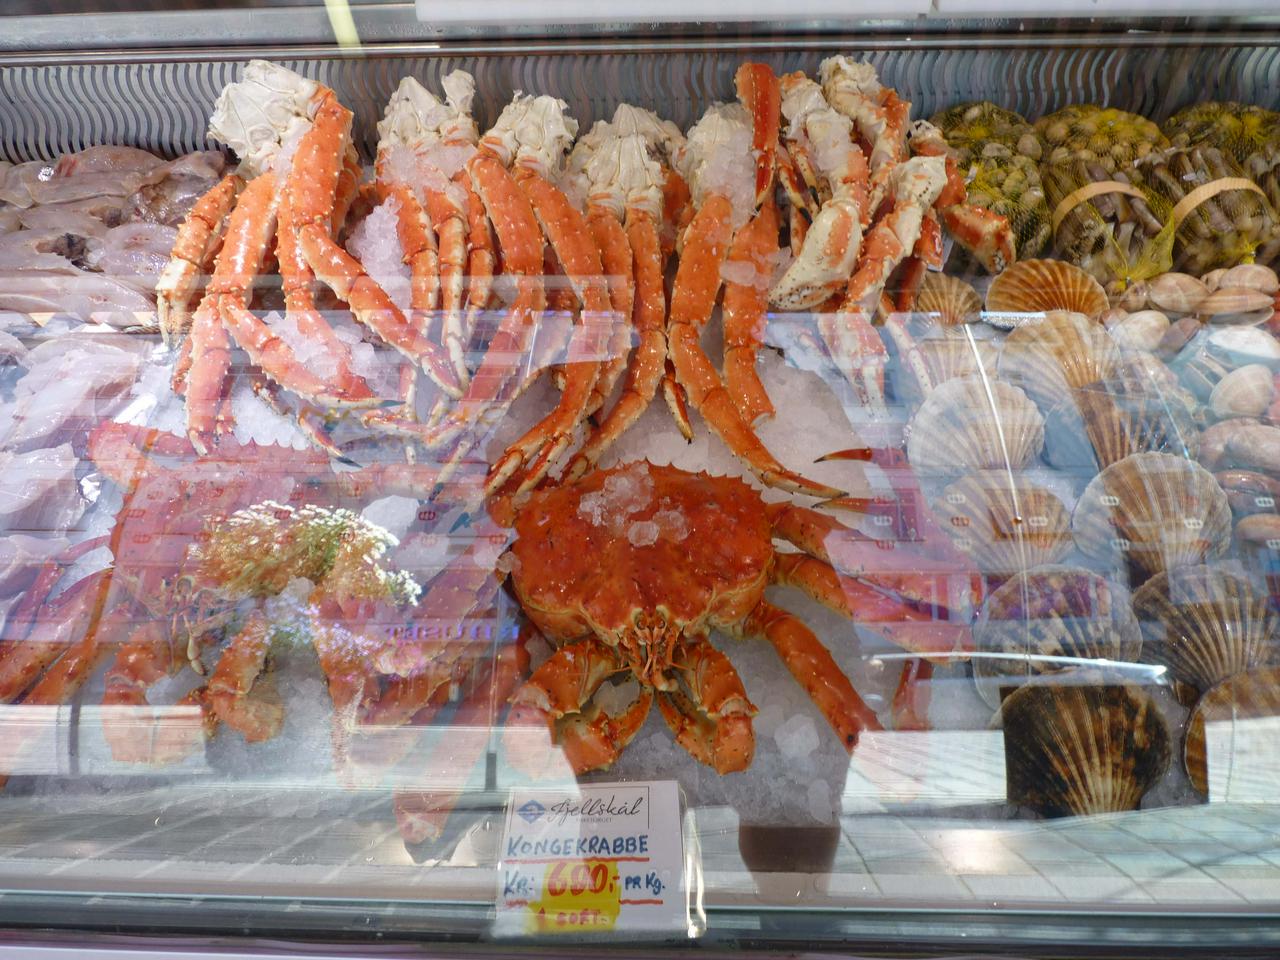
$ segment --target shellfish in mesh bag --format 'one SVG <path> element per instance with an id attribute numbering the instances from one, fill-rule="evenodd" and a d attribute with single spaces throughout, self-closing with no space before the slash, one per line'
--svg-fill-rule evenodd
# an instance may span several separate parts
<path id="1" fill-rule="evenodd" d="M 1041 160 L 1044 144 L 1032 124 L 1019 114 L 988 101 L 970 101 L 961 103 L 937 113 L 929 121 L 941 130 L 962 161 L 967 162 L 983 154 L 983 150 L 990 144 L 1004 145 L 1019 155 L 1035 161 Z"/>
<path id="2" fill-rule="evenodd" d="M 1112 174 L 1139 158 L 1169 145 L 1167 140 L 1155 123 L 1135 114 L 1117 109 L 1085 104 L 1069 106 L 1036 121 L 1035 130 L 1045 142 L 1044 164 L 1052 165 L 1068 160 L 1095 161 Z"/>
<path id="3" fill-rule="evenodd" d="M 1059 497 L 1047 488 L 1004 470 L 974 472 L 945 486 L 935 504 L 935 513 L 959 550 L 969 556 L 982 573 L 993 579 L 1003 579 L 1020 571 L 1058 561 L 1071 550 L 1070 514 Z"/>
<path id="4" fill-rule="evenodd" d="M 1280 220 L 1263 191 L 1227 154 L 1213 146 L 1174 147 L 1149 156 L 1132 166 L 1132 176 L 1141 181 L 1148 196 L 1158 195 L 1171 205 L 1169 218 L 1174 230 L 1173 267 L 1196 276 L 1217 268 L 1253 261 L 1268 263 L 1280 255 Z"/>
<path id="5" fill-rule="evenodd" d="M 1280 126 L 1272 132 L 1269 139 L 1243 161 L 1242 166 L 1245 173 L 1262 189 L 1273 209 L 1280 212 Z"/>
<path id="6" fill-rule="evenodd" d="M 1174 678 L 1201 693 L 1232 676 L 1258 667 L 1280 664 L 1280 623 L 1265 593 L 1258 592 L 1246 578 L 1212 566 L 1196 565 L 1159 573 L 1133 594 L 1133 609 L 1144 635 L 1143 660 L 1168 666 Z"/>
<path id="7" fill-rule="evenodd" d="M 966 172 L 969 202 L 1005 217 L 1013 230 L 1019 259 L 1033 257 L 1045 249 L 1050 236 L 1049 212 L 1037 164 L 1042 154 L 1042 143 L 1031 124 L 1018 114 L 985 101 L 960 104 L 935 115 L 930 121 L 941 129 L 949 145 L 956 151 L 960 165 Z"/>
<path id="8" fill-rule="evenodd" d="M 989 595 L 973 628 L 975 655 L 972 660 L 978 692 L 992 707 L 998 707 L 1000 687 L 1016 686 L 1033 677 L 1053 673 L 1069 673 L 1076 679 L 1088 678 L 1096 682 L 1137 660 L 1143 640 L 1125 589 L 1082 567 L 1049 565 L 1017 573 Z"/>
<path id="9" fill-rule="evenodd" d="M 1029 807 L 1044 816 L 1091 815 L 1137 810 L 1145 793 L 1164 775 L 1172 757 L 1169 731 L 1152 696 L 1136 685 L 1074 686 L 1040 683 L 1027 685 L 1010 695 L 1001 706 L 1001 718 L 1005 732 L 1008 801 Z"/>
<path id="10" fill-rule="evenodd" d="M 1157 573 L 1183 565 L 1198 564 L 1220 557 L 1229 547 L 1231 535 L 1231 514 L 1227 496 L 1212 474 L 1196 462 L 1167 452 L 1137 452 L 1107 467 L 1090 481 L 1075 505 L 1071 527 L 1078 547 L 1091 558 L 1127 565 L 1135 587 Z"/>
<path id="11" fill-rule="evenodd" d="M 1173 204 L 1161 193 L 1149 191 L 1140 183 L 1135 183 L 1131 171 L 1114 169 L 1095 159 L 1072 157 L 1042 166 L 1040 171 L 1050 213 L 1050 226 L 1056 251 L 1067 260 L 1080 266 L 1105 286 L 1113 297 L 1131 285 L 1169 271 L 1172 261 L 1173 227 L 1168 224 Z"/>
<path id="12" fill-rule="evenodd" d="M 1209 751 L 1206 726 L 1211 724 L 1223 729 L 1227 737 L 1234 736 L 1233 725 L 1239 722 L 1280 716 L 1280 667 L 1263 667 L 1231 677 L 1207 692 L 1194 708 L 1188 720 L 1184 750 L 1184 763 L 1193 787 L 1203 795 L 1210 795 Z M 1215 794 L 1219 785 L 1228 787 L 1232 781 L 1232 766 L 1235 761 L 1234 751 L 1224 750 L 1214 754 L 1215 774 L 1212 778 Z"/>
<path id="13" fill-rule="evenodd" d="M 1257 106 L 1230 101 L 1199 103 L 1183 109 L 1165 121 L 1162 129 L 1173 146 L 1194 146 L 1205 144 L 1218 148 L 1242 164 L 1271 138 L 1280 133 L 1280 113 Z"/>

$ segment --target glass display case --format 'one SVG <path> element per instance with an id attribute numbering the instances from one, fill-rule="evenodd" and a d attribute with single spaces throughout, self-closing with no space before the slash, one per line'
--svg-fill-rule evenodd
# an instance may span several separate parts
<path id="1" fill-rule="evenodd" d="M 1271 956 L 1280 950 L 1280 514 L 1280 20 L 1260 4 L 1093 2 L 1072 10 L 970 0 L 837 5 L 645 5 L 602 12 L 571 5 L 122 2 L 51 13 L 35 5 L 0 18 L 0 750 L 0 948 L 41 938 L 135 935 L 340 941 L 353 951 L 403 941 L 496 952 L 690 948 L 941 954 Z"/>

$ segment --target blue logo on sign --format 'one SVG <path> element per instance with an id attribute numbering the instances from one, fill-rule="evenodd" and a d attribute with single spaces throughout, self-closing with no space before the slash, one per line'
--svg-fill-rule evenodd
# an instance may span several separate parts
<path id="1" fill-rule="evenodd" d="M 516 811 L 526 822 L 531 824 L 538 820 L 545 811 L 545 807 L 535 800 L 530 799 Z"/>

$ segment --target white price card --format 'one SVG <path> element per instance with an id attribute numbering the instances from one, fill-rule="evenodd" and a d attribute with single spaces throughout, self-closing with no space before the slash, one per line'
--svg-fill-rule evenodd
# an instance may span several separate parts
<path id="1" fill-rule="evenodd" d="M 503 935 L 688 932 L 689 922 L 679 791 L 673 780 L 606 784 L 584 784 L 556 790 L 514 789 L 508 802 L 499 864 L 496 933 Z"/>

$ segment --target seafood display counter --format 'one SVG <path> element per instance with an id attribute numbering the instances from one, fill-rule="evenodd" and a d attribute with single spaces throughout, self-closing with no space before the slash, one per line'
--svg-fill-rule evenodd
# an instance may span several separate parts
<path id="1" fill-rule="evenodd" d="M 0 923 L 10 929 L 466 942 L 855 946 L 866 950 L 1173 951 L 1273 956 L 1280 940 L 1280 623 L 1275 592 L 1280 533 L 1280 34 L 1264 20 L 1123 32 L 1114 26 L 921 22 L 920 35 L 827 24 L 792 35 L 500 38 L 299 47 L 30 50 L 0 53 Z"/>

